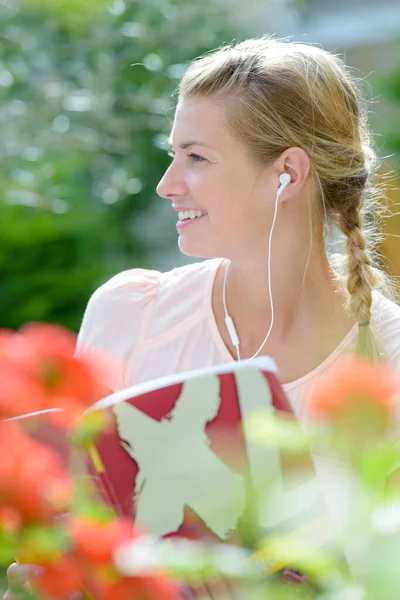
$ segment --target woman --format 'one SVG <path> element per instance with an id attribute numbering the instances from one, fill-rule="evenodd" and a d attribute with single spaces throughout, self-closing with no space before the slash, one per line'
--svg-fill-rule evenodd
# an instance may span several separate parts
<path id="1" fill-rule="evenodd" d="M 362 213 L 367 210 L 373 214 L 380 202 L 374 183 L 375 159 L 366 122 L 366 115 L 354 80 L 340 59 L 316 47 L 271 39 L 259 39 L 225 47 L 192 62 L 182 79 L 171 139 L 173 161 L 156 189 L 178 214 L 179 249 L 185 254 L 210 259 L 164 273 L 135 269 L 119 274 L 97 290 L 88 304 L 79 337 L 78 352 L 94 347 L 112 354 L 123 366 L 111 385 L 116 389 L 177 372 L 264 354 L 274 357 L 289 400 L 300 418 L 305 416 L 304 397 L 322 372 L 342 354 L 357 351 L 373 359 L 384 359 L 400 374 L 400 308 L 377 290 L 386 277 L 371 265 L 362 224 Z M 332 267 L 325 243 L 328 229 L 338 229 L 345 237 L 346 279 L 339 278 Z M 9 591 L 6 599 L 18 597 Z"/>
<path id="2" fill-rule="evenodd" d="M 311 381 L 343 352 L 357 350 L 370 356 L 379 351 L 394 369 L 400 370 L 400 308 L 375 290 L 383 274 L 372 268 L 366 249 L 366 235 L 362 230 L 362 210 L 375 210 L 379 204 L 373 184 L 375 159 L 354 82 L 340 60 L 316 47 L 267 39 L 249 41 L 217 51 L 191 63 L 183 78 L 171 138 L 173 160 L 157 188 L 158 194 L 170 202 L 178 217 L 179 248 L 184 254 L 211 259 L 164 273 L 135 269 L 117 275 L 95 292 L 89 303 L 79 336 L 79 351 L 94 347 L 113 354 L 124 366 L 113 388 L 123 387 L 168 374 L 238 359 L 237 348 L 243 360 L 259 352 L 274 357 L 287 393 L 297 411 L 301 413 L 304 390 Z M 346 238 L 347 281 L 338 278 L 331 267 L 324 242 L 327 226 L 336 225 Z M 240 347 L 234 347 L 225 322 L 224 289 L 226 304 L 240 338 Z M 277 198 L 281 177 L 289 174 L 290 180 Z"/>

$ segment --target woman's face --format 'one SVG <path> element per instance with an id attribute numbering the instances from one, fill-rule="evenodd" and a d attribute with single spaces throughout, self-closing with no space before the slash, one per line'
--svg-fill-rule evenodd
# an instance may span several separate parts
<path id="1" fill-rule="evenodd" d="M 243 253 L 253 253 L 259 248 L 264 249 L 271 223 L 278 181 L 274 168 L 263 168 L 255 164 L 246 146 L 231 135 L 226 126 L 219 106 L 209 99 L 193 98 L 181 98 L 177 108 L 171 138 L 173 160 L 157 187 L 158 194 L 171 201 L 172 207 L 177 211 L 179 240 L 179 247 L 184 254 L 201 257 L 226 257 L 232 259 L 236 256 L 243 257 Z"/>

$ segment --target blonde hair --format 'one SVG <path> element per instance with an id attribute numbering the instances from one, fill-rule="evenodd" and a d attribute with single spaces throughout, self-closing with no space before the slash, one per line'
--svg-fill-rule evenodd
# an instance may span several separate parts
<path id="1" fill-rule="evenodd" d="M 265 37 L 222 47 L 197 59 L 190 64 L 179 86 L 179 96 L 211 97 L 223 103 L 225 118 L 232 134 L 247 145 L 253 157 L 260 164 L 269 165 L 288 147 L 301 147 L 310 159 L 312 177 L 318 191 L 319 211 L 322 223 L 329 226 L 337 225 L 345 237 L 347 258 L 347 286 L 350 308 L 359 325 L 357 352 L 373 360 L 379 359 L 379 351 L 369 325 L 371 317 L 372 290 L 381 286 L 385 279 L 383 273 L 371 265 L 371 250 L 367 252 L 367 240 L 374 246 L 373 220 L 378 212 L 380 191 L 375 182 L 377 162 L 367 124 L 367 113 L 358 86 L 358 82 L 340 58 L 318 47 Z M 368 237 L 363 229 L 363 216 L 366 212 L 370 217 Z"/>

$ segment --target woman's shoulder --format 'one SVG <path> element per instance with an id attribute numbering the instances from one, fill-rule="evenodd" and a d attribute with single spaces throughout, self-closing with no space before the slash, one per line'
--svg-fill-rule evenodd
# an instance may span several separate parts
<path id="1" fill-rule="evenodd" d="M 134 299 L 143 300 L 147 300 L 156 294 L 161 275 L 160 271 L 138 268 L 123 271 L 113 276 L 107 281 L 98 287 L 92 295 L 90 299 L 89 303 L 109 302 L 114 302 L 116 298 L 129 302 Z"/>
<path id="2" fill-rule="evenodd" d="M 166 327 L 173 316 L 182 319 L 182 311 L 188 310 L 188 302 L 198 306 L 198 295 L 204 295 L 204 286 L 209 273 L 214 269 L 215 261 L 211 260 L 178 267 L 166 272 L 136 268 L 119 273 L 100 286 L 92 295 L 85 311 L 78 339 L 78 351 L 94 346 L 101 350 L 113 350 L 116 345 L 120 355 L 127 343 L 131 345 L 139 342 L 150 325 L 153 315 L 162 315 Z"/>
<path id="3" fill-rule="evenodd" d="M 212 283 L 213 277 L 222 259 L 209 259 L 175 268 L 169 271 L 160 274 L 159 291 L 159 296 L 157 300 L 159 304 L 168 303 L 171 299 L 176 300 L 180 298 L 183 302 L 194 297 L 197 304 L 199 295 L 204 297 L 207 282 Z"/>
<path id="4" fill-rule="evenodd" d="M 188 331 L 191 326 L 203 318 L 210 309 L 212 286 L 216 271 L 221 263 L 221 259 L 210 259 L 178 267 L 165 273 L 161 273 L 158 293 L 154 305 L 153 317 L 148 330 L 148 337 L 153 338 L 173 330 L 178 334 L 183 331 Z"/>
<path id="5" fill-rule="evenodd" d="M 154 300 L 156 296 L 161 273 L 157 271 L 142 269 L 132 269 L 118 273 L 97 288 L 91 296 L 85 310 L 78 337 L 77 353 L 92 349 L 119 354 L 124 347 L 124 341 L 128 340 L 142 319 L 143 315 Z"/>
<path id="6" fill-rule="evenodd" d="M 371 320 L 371 326 L 381 346 L 386 358 L 389 363 L 396 371 L 400 373 L 400 306 L 395 302 L 386 297 L 379 292 L 373 292 L 373 298 Z"/>
<path id="7" fill-rule="evenodd" d="M 111 303 L 115 306 L 115 302 L 126 304 L 132 311 L 133 303 L 139 308 L 145 307 L 148 303 L 157 298 L 161 302 L 182 295 L 193 293 L 197 290 L 204 293 L 204 283 L 217 264 L 218 259 L 213 259 L 177 267 L 165 272 L 140 268 L 136 268 L 124 271 L 112 277 L 95 291 L 89 301 L 89 305 L 99 304 L 103 307 Z"/>

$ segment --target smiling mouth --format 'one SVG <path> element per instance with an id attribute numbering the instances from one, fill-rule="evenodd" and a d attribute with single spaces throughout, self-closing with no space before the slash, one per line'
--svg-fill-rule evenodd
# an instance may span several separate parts
<path id="1" fill-rule="evenodd" d="M 179 221 L 185 221 L 200 218 L 209 214 L 204 210 L 191 210 L 189 211 L 179 211 L 178 215 L 179 217 Z"/>

